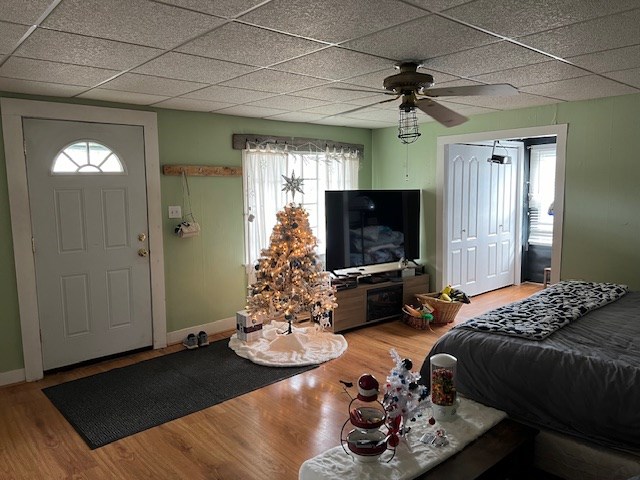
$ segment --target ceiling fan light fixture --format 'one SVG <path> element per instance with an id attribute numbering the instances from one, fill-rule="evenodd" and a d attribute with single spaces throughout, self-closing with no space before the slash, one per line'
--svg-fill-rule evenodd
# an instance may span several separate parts
<path id="1" fill-rule="evenodd" d="M 398 128 L 398 137 L 402 143 L 407 144 L 415 142 L 421 134 L 419 133 L 416 111 L 415 107 L 410 107 L 408 108 L 400 108 Z"/>

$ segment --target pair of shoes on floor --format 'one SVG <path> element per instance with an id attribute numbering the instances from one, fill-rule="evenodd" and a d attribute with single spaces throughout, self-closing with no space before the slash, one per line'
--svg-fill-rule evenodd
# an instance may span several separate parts
<path id="1" fill-rule="evenodd" d="M 208 335 L 204 331 L 200 331 L 197 336 L 192 333 L 187 336 L 183 342 L 183 345 L 188 349 L 193 349 L 209 345 Z"/>

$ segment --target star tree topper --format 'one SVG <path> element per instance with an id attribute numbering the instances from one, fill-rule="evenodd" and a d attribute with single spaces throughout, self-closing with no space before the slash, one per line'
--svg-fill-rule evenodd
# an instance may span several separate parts
<path id="1" fill-rule="evenodd" d="M 281 191 L 287 192 L 291 192 L 292 196 L 292 202 L 295 198 L 295 193 L 298 192 L 304 194 L 302 188 L 303 179 L 300 177 L 296 178 L 294 170 L 289 178 L 283 174 L 282 176 L 285 181 L 285 184 Z"/>

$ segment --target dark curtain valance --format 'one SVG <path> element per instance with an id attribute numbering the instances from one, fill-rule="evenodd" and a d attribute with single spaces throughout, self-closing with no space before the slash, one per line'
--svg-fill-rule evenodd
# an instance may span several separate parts
<path id="1" fill-rule="evenodd" d="M 330 150 L 356 150 L 362 154 L 364 150 L 364 145 L 348 143 L 324 139 L 320 139 L 297 137 L 273 136 L 268 136 L 256 134 L 232 134 L 232 145 L 233 149 L 241 150 L 246 148 L 247 142 L 251 144 L 266 144 L 268 143 L 282 145 L 288 145 L 294 148 L 303 147 L 307 145 L 324 150 L 328 148 Z"/>

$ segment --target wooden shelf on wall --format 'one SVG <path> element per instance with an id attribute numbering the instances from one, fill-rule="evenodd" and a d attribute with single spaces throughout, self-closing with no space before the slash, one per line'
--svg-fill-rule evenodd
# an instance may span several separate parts
<path id="1" fill-rule="evenodd" d="M 163 165 L 163 175 L 178 176 L 183 175 L 183 171 L 187 176 L 214 176 L 221 177 L 242 176 L 242 167 L 213 166 L 194 165 Z"/>

